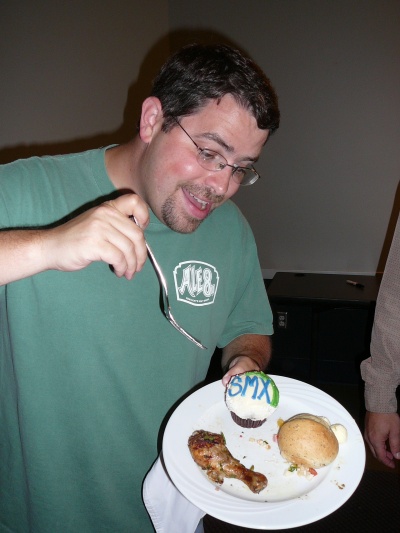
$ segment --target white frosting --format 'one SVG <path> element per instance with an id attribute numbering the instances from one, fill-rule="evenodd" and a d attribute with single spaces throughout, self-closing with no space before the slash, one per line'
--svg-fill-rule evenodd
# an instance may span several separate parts
<path id="1" fill-rule="evenodd" d="M 230 411 L 232 411 L 238 416 L 243 419 L 259 420 L 263 420 L 269 416 L 274 412 L 276 408 L 270 405 L 263 404 L 257 403 L 250 399 L 246 397 L 237 397 L 233 398 L 229 398 L 227 401 L 227 405 Z"/>
<path id="2" fill-rule="evenodd" d="M 233 377 L 228 385 L 225 398 L 228 409 L 233 412 L 239 417 L 243 419 L 260 420 L 267 418 L 275 411 L 276 407 L 270 403 L 276 395 L 273 386 L 270 381 L 265 387 L 265 381 L 259 377 L 253 378 L 253 382 L 246 382 L 245 374 L 239 375 Z M 271 378 L 267 377 L 268 380 Z"/>

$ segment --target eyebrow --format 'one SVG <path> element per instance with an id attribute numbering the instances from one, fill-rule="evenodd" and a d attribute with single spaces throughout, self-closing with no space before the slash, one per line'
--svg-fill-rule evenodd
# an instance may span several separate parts
<path id="1" fill-rule="evenodd" d="M 234 151 L 234 147 L 230 145 L 229 145 L 216 133 L 208 132 L 202 133 L 199 137 L 206 139 L 208 139 L 215 142 L 229 153 L 233 153 Z M 258 158 L 259 157 L 246 156 L 239 158 L 243 161 L 257 162 Z"/>

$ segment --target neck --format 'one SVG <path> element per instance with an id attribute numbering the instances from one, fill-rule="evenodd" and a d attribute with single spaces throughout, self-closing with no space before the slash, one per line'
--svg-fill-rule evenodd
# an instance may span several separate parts
<path id="1" fill-rule="evenodd" d="M 105 154 L 105 164 L 110 179 L 118 191 L 119 190 L 124 190 L 132 192 L 137 192 L 135 186 L 137 171 L 137 157 L 135 156 L 138 147 L 136 146 L 137 140 L 133 139 L 127 143 L 108 149 Z"/>

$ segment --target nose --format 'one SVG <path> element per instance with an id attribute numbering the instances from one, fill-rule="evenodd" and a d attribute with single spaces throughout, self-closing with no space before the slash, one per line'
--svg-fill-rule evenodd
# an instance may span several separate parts
<path id="1" fill-rule="evenodd" d="M 223 169 L 218 171 L 209 171 L 207 176 L 206 181 L 207 186 L 213 189 L 217 195 L 225 195 L 227 192 L 231 181 L 232 175 L 232 169 L 227 166 Z"/>

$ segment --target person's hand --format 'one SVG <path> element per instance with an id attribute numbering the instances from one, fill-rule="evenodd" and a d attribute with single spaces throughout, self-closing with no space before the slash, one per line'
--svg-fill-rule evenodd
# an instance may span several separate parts
<path id="1" fill-rule="evenodd" d="M 102 204 L 89 210 L 66 223 L 46 231 L 42 236 L 42 250 L 45 255 L 48 268 L 64 271 L 73 271 L 82 269 L 95 261 L 102 261 L 110 265 L 117 276 L 132 279 L 135 273 L 141 270 L 147 258 L 147 253 L 143 230 L 148 225 L 149 219 L 148 206 L 137 194 L 127 194 Z M 133 217 L 137 220 L 137 224 L 129 217 Z"/>
<path id="2" fill-rule="evenodd" d="M 374 457 L 387 466 L 392 468 L 396 467 L 394 459 L 400 459 L 400 416 L 396 413 L 377 413 L 366 411 L 364 437 Z"/>
<path id="3" fill-rule="evenodd" d="M 228 370 L 224 375 L 222 379 L 222 383 L 225 387 L 227 385 L 232 376 L 245 372 L 257 370 L 258 371 L 260 370 L 259 365 L 249 356 L 242 355 L 233 359 L 230 364 L 230 368 Z"/>

